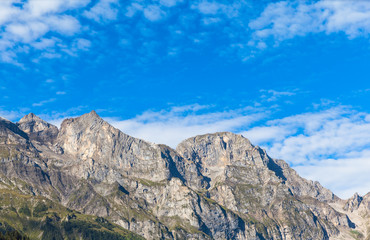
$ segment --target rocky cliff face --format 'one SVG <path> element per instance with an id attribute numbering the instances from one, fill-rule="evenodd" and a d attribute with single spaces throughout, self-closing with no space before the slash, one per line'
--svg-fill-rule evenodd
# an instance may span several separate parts
<path id="1" fill-rule="evenodd" d="M 116 129 L 103 120 L 93 111 L 74 119 L 67 119 L 62 123 L 61 128 L 56 141 L 56 145 L 62 149 L 64 153 L 72 156 L 73 158 L 88 162 L 91 167 L 97 166 L 99 173 L 93 172 L 88 173 L 101 181 L 106 179 L 109 171 L 114 171 L 127 177 L 132 177 L 143 178 L 154 181 L 167 180 L 171 178 L 171 172 L 170 167 L 172 163 L 170 159 L 162 157 L 161 147 L 129 136 Z"/>
<path id="2" fill-rule="evenodd" d="M 55 126 L 46 122 L 37 116 L 32 113 L 30 113 L 22 118 L 17 124 L 17 125 L 23 132 L 27 133 L 30 139 L 33 140 L 46 144 L 47 143 L 53 143 L 55 139 L 58 134 L 58 128 Z"/>
<path id="3" fill-rule="evenodd" d="M 29 114 L 15 124 L 0 118 L 0 188 L 15 191 L 25 195 L 42 196 L 53 202 L 81 213 L 102 217 L 148 239 L 336 239 L 350 237 L 366 237 L 369 224 L 369 194 L 362 197 L 356 195 L 347 201 L 342 200 L 316 182 L 309 181 L 302 178 L 282 160 L 272 159 L 263 149 L 253 145 L 243 136 L 225 132 L 198 136 L 185 140 L 174 150 L 167 146 L 154 144 L 126 135 L 103 120 L 93 111 L 80 117 L 64 120 L 59 130 L 33 114 Z"/>

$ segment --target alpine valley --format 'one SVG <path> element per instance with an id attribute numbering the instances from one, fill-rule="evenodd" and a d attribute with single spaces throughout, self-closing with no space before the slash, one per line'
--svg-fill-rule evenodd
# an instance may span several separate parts
<path id="1" fill-rule="evenodd" d="M 92 111 L 79 117 L 64 120 L 59 129 L 31 113 L 14 123 L 0 117 L 0 239 L 10 239 L 15 236 L 25 239 L 251 239 L 370 239 L 370 192 L 364 196 L 356 195 L 344 201 L 318 183 L 301 178 L 286 162 L 269 157 L 265 151 L 242 136 L 227 132 L 202 135 L 186 139 L 173 149 L 165 145 L 150 143 L 127 135 L 109 124 Z"/>

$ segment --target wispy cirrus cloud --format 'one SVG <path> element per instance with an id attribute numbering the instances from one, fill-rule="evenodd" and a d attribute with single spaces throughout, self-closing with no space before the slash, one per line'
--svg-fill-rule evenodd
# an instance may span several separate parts
<path id="1" fill-rule="evenodd" d="M 370 1 L 342 1 L 322 0 L 320 1 L 282 1 L 269 4 L 263 11 L 258 18 L 250 21 L 249 28 L 253 31 L 249 46 L 264 48 L 266 47 L 266 42 L 271 42 L 276 46 L 279 42 L 299 36 L 305 36 L 309 34 L 323 33 L 327 34 L 338 33 L 343 33 L 347 35 L 349 39 L 361 36 L 368 36 L 370 32 Z"/>
<path id="2" fill-rule="evenodd" d="M 0 106 L 0 117 L 4 118 L 8 120 L 13 121 L 18 119 L 24 116 L 23 111 L 19 110 L 20 111 L 11 111 L 3 110 Z"/>
<path id="3" fill-rule="evenodd" d="M 32 104 L 33 107 L 40 107 L 48 103 L 49 103 L 53 102 L 57 100 L 56 98 L 51 98 L 46 100 L 45 100 L 35 103 Z"/>
<path id="4" fill-rule="evenodd" d="M 348 156 L 337 158 L 331 158 L 318 161 L 312 161 L 308 164 L 304 164 L 292 167 L 301 175 L 306 178 L 319 181 L 324 186 L 328 188 L 343 199 L 346 199 L 350 197 L 356 192 L 362 195 L 368 194 L 370 187 L 370 179 L 369 175 L 370 163 L 370 154 L 369 150 L 364 150 L 356 153 L 353 152 Z M 356 156 L 349 156 L 354 154 Z"/>
<path id="5" fill-rule="evenodd" d="M 334 33 L 344 33 L 350 38 L 369 35 L 370 29 L 370 3 L 366 1 L 337 1 L 323 0 L 314 2 L 306 1 L 282 1 L 270 3 L 265 6 L 248 1 L 217 1 L 201 0 L 188 3 L 182 0 L 135 1 L 125 2 L 114 0 L 70 0 L 66 1 L 58 0 L 49 1 L 37 0 L 22 1 L 18 0 L 0 1 L 0 25 L 4 27 L 0 31 L 0 61 L 11 63 L 22 66 L 22 62 L 18 60 L 18 55 L 35 53 L 33 62 L 38 63 L 42 59 L 57 59 L 66 56 L 76 57 L 80 51 L 90 51 L 93 44 L 101 46 L 108 44 L 101 33 L 102 29 L 96 25 L 115 22 L 116 27 L 109 30 L 112 35 L 122 38 L 122 43 L 129 42 L 137 48 L 135 53 L 132 47 L 128 52 L 127 45 L 120 45 L 127 55 L 140 56 L 144 59 L 159 59 L 158 56 L 175 56 L 184 51 L 217 41 L 224 43 L 215 49 L 222 56 L 236 55 L 243 61 L 253 58 L 258 50 L 278 45 L 282 41 L 299 36 L 321 33 L 329 34 Z M 152 42 L 160 43 L 157 47 L 158 51 L 149 51 L 144 48 Z M 183 34 L 173 34 L 169 30 L 175 28 Z M 138 31 L 128 31 L 124 30 L 129 24 L 131 29 L 138 29 Z M 152 34 L 147 35 L 145 29 L 152 29 Z M 83 44 L 79 39 L 84 39 L 87 44 Z M 163 49 L 169 49 L 166 55 Z M 162 38 L 158 41 L 159 32 Z M 257 9 L 260 13 L 250 10 Z"/>
<path id="6" fill-rule="evenodd" d="M 180 3 L 184 2 L 184 0 L 159 0 L 159 3 L 164 6 L 167 7 L 173 7 Z"/>
<path id="7" fill-rule="evenodd" d="M 110 123 L 124 132 L 133 136 L 157 143 L 163 143 L 168 145 L 174 147 L 183 140 L 196 135 L 221 131 L 235 131 L 241 127 L 246 127 L 258 120 L 264 117 L 265 113 L 262 113 L 259 109 L 249 108 L 249 107 L 241 109 L 217 112 L 202 112 L 201 110 L 205 108 L 209 108 L 209 106 L 196 105 L 178 107 L 174 107 L 169 110 L 153 111 L 147 111 L 131 119 L 125 120 L 119 120 L 112 118 L 106 118 Z"/>
<path id="8" fill-rule="evenodd" d="M 271 89 L 265 90 L 267 89 L 262 89 L 259 91 L 263 94 L 262 95 L 261 97 L 263 101 L 272 102 L 277 101 L 279 98 L 284 97 L 288 97 L 296 95 L 296 91 L 298 90 L 288 91 L 278 91 Z"/>
<path id="9" fill-rule="evenodd" d="M 310 179 L 319 181 L 325 186 L 331 189 L 340 196 L 346 198 L 350 196 L 356 191 L 362 194 L 366 194 L 370 188 L 370 178 L 368 171 L 370 164 L 370 153 L 368 149 L 370 148 L 370 113 L 359 112 L 349 107 L 339 106 L 315 112 L 309 112 L 269 121 L 257 127 L 252 128 L 242 133 L 249 138 L 253 142 L 266 148 L 270 156 L 283 159 L 289 163 L 303 176 Z"/>
<path id="10" fill-rule="evenodd" d="M 62 43 L 61 36 L 70 37 L 80 32 L 81 28 L 80 20 L 67 12 L 78 9 L 87 5 L 91 0 L 67 0 L 69 1 L 56 0 L 50 1 L 36 0 L 23 1 L 13 0 L 0 1 L 0 25 L 3 27 L 0 33 L 1 38 L 0 43 L 0 61 L 11 63 L 18 65 L 23 65 L 17 61 L 17 54 L 26 54 L 33 50 L 42 50 L 45 57 L 49 56 L 58 57 L 60 53 L 55 53 L 56 48 L 62 49 L 66 48 Z"/>
<path id="11" fill-rule="evenodd" d="M 370 146 L 370 114 L 358 112 L 346 107 L 336 107 L 323 111 L 306 113 L 290 116 L 285 118 L 268 121 L 265 126 L 258 127 L 245 132 L 244 134 L 250 137 L 253 142 L 266 146 L 273 157 L 282 158 L 293 164 L 299 164 L 313 160 L 342 157 Z"/>
<path id="12" fill-rule="evenodd" d="M 96 22 L 103 23 L 109 21 L 111 21 L 117 19 L 118 12 L 119 2 L 118 0 L 101 0 L 96 4 L 88 10 L 85 10 L 83 14 L 87 18 L 95 20 Z"/>
<path id="13" fill-rule="evenodd" d="M 171 9 L 172 8 L 176 6 L 178 4 L 183 2 L 183 0 L 159 0 L 161 1 L 156 1 L 152 2 L 148 1 L 134 1 L 126 7 L 126 11 L 125 15 L 130 18 L 134 16 L 139 13 L 142 13 L 146 20 L 148 20 L 151 22 L 155 22 L 163 19 L 167 16 Z"/>

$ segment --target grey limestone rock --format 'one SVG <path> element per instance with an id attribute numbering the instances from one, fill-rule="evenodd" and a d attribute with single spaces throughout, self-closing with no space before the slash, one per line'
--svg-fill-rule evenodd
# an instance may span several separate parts
<path id="1" fill-rule="evenodd" d="M 18 189 L 23 194 L 40 195 L 65 206 L 83 213 L 106 218 L 148 239 L 335 239 L 340 236 L 349 236 L 353 229 L 361 231 L 366 235 L 366 223 L 364 228 L 358 224 L 359 219 L 369 220 L 370 194 L 361 197 L 357 195 L 345 202 L 319 184 L 302 178 L 282 160 L 273 159 L 261 148 L 253 145 L 243 136 L 227 132 L 201 135 L 184 140 L 175 150 L 167 146 L 150 143 L 130 136 L 113 127 L 93 111 L 78 117 L 64 120 L 59 129 L 30 113 L 15 124 L 0 117 L 0 187 L 5 188 Z"/>
<path id="2" fill-rule="evenodd" d="M 353 212 L 353 211 L 358 209 L 363 199 L 363 197 L 359 196 L 358 193 L 356 193 L 351 197 L 353 198 L 348 199 L 344 207 L 344 210 L 348 210 L 352 212 Z"/>
<path id="3" fill-rule="evenodd" d="M 32 113 L 30 113 L 22 118 L 17 124 L 17 125 L 23 132 L 27 133 L 31 140 L 35 140 L 40 142 L 43 143 L 53 143 L 58 134 L 58 128 L 52 124 L 48 123 Z"/>

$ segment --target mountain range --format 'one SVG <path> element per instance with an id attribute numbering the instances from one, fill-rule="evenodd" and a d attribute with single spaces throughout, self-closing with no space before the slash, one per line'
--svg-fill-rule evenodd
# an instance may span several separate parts
<path id="1" fill-rule="evenodd" d="M 302 178 L 285 161 L 272 158 L 262 148 L 255 146 L 243 136 L 227 132 L 221 132 L 197 136 L 184 140 L 174 149 L 162 144 L 156 144 L 132 137 L 113 127 L 93 111 L 79 117 L 65 119 L 59 128 L 30 113 L 15 123 L 0 117 L 0 231 L 2 235 L 18 234 L 27 239 L 217 239 L 370 239 L 370 193 L 360 197 L 356 192 L 350 199 L 343 200 L 318 183 Z"/>

